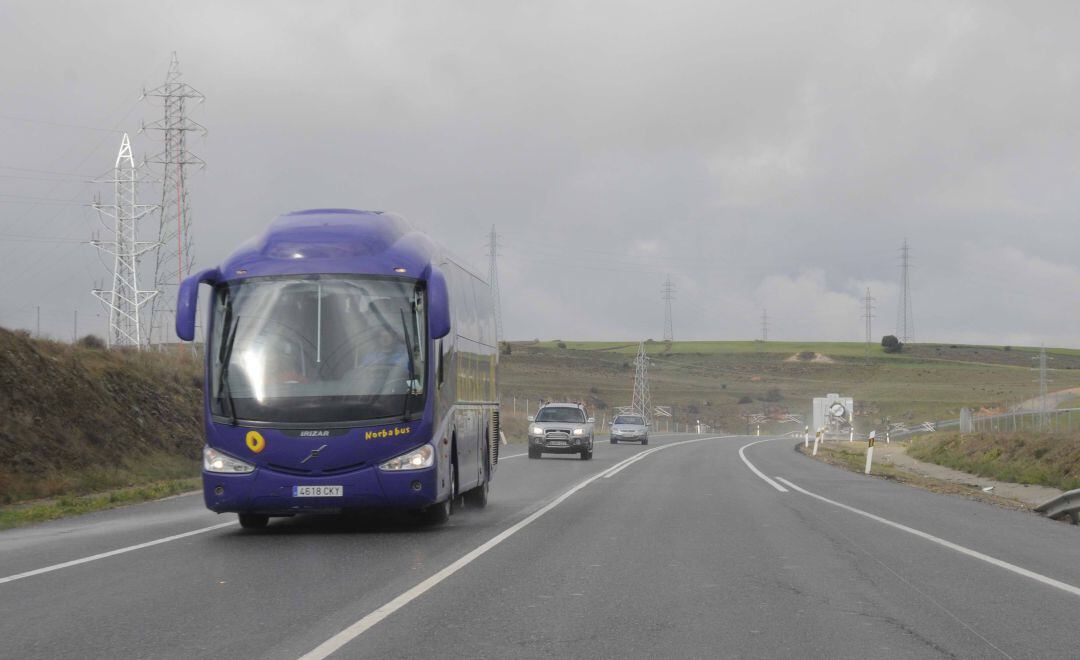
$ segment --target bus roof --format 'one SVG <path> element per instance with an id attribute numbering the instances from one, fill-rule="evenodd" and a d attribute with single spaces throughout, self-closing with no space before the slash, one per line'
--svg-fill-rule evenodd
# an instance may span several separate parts
<path id="1" fill-rule="evenodd" d="M 439 260 L 440 252 L 433 242 L 398 215 L 386 212 L 345 209 L 313 209 L 287 213 L 276 218 L 263 233 L 248 240 L 222 263 L 222 280 L 264 276 L 308 274 L 358 274 L 400 276 L 419 278 L 430 264 Z"/>

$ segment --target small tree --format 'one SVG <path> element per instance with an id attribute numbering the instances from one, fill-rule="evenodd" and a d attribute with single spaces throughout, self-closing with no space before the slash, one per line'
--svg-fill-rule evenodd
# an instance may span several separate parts
<path id="1" fill-rule="evenodd" d="M 885 335 L 881 341 L 881 345 L 886 353 L 899 353 L 902 349 L 902 344 L 895 335 Z"/>

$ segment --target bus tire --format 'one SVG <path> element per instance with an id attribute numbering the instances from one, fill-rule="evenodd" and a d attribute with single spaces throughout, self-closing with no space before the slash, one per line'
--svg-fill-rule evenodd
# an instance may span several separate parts
<path id="1" fill-rule="evenodd" d="M 421 510 L 419 514 L 424 523 L 431 525 L 438 525 L 445 524 L 449 519 L 453 510 L 455 501 L 457 497 L 456 486 L 456 475 L 454 463 L 451 461 L 449 465 L 449 471 L 450 493 L 446 499 L 431 505 Z"/>
<path id="2" fill-rule="evenodd" d="M 486 508 L 489 497 L 490 481 L 486 480 L 483 484 L 464 493 L 464 500 L 467 507 L 472 508 Z"/>
<path id="3" fill-rule="evenodd" d="M 240 526 L 244 529 L 264 529 L 268 525 L 269 515 L 240 513 L 238 516 Z"/>
<path id="4" fill-rule="evenodd" d="M 450 519 L 452 499 L 449 498 L 443 501 L 433 504 L 418 512 L 419 516 L 424 523 L 428 525 L 439 525 L 444 524 Z"/>

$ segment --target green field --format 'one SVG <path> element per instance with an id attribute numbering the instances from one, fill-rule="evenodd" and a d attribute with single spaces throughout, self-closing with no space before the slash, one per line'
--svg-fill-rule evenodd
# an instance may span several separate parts
<path id="1" fill-rule="evenodd" d="M 907 346 L 899 354 L 887 354 L 875 344 L 866 358 L 866 344 L 855 342 L 707 342 L 647 343 L 652 403 L 674 406 L 676 420 L 682 423 L 700 420 L 722 430 L 745 432 L 747 414 L 763 413 L 777 421 L 788 413 L 808 415 L 812 398 L 834 392 L 856 398 L 856 428 L 861 432 L 880 425 L 884 416 L 895 422 L 913 423 L 957 417 L 962 407 L 991 412 L 1039 394 L 1032 360 L 1039 348 L 926 344 Z M 637 342 L 546 342 L 511 342 L 511 354 L 502 357 L 500 378 L 507 430 L 520 436 L 524 429 L 524 400 L 534 412 L 538 399 L 565 399 L 585 401 L 601 421 L 613 407 L 630 404 Z M 1052 356 L 1054 390 L 1080 385 L 1080 350 L 1047 349 Z M 763 432 L 794 430 L 796 425 L 774 421 L 763 426 Z"/>

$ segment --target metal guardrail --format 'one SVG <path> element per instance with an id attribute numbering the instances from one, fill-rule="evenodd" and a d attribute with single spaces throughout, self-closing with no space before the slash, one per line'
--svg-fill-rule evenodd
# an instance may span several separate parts
<path id="1" fill-rule="evenodd" d="M 1080 521 L 1080 489 L 1076 489 L 1068 491 L 1057 497 L 1036 507 L 1034 511 L 1038 512 L 1049 518 L 1057 520 L 1067 520 L 1075 525 Z"/>

